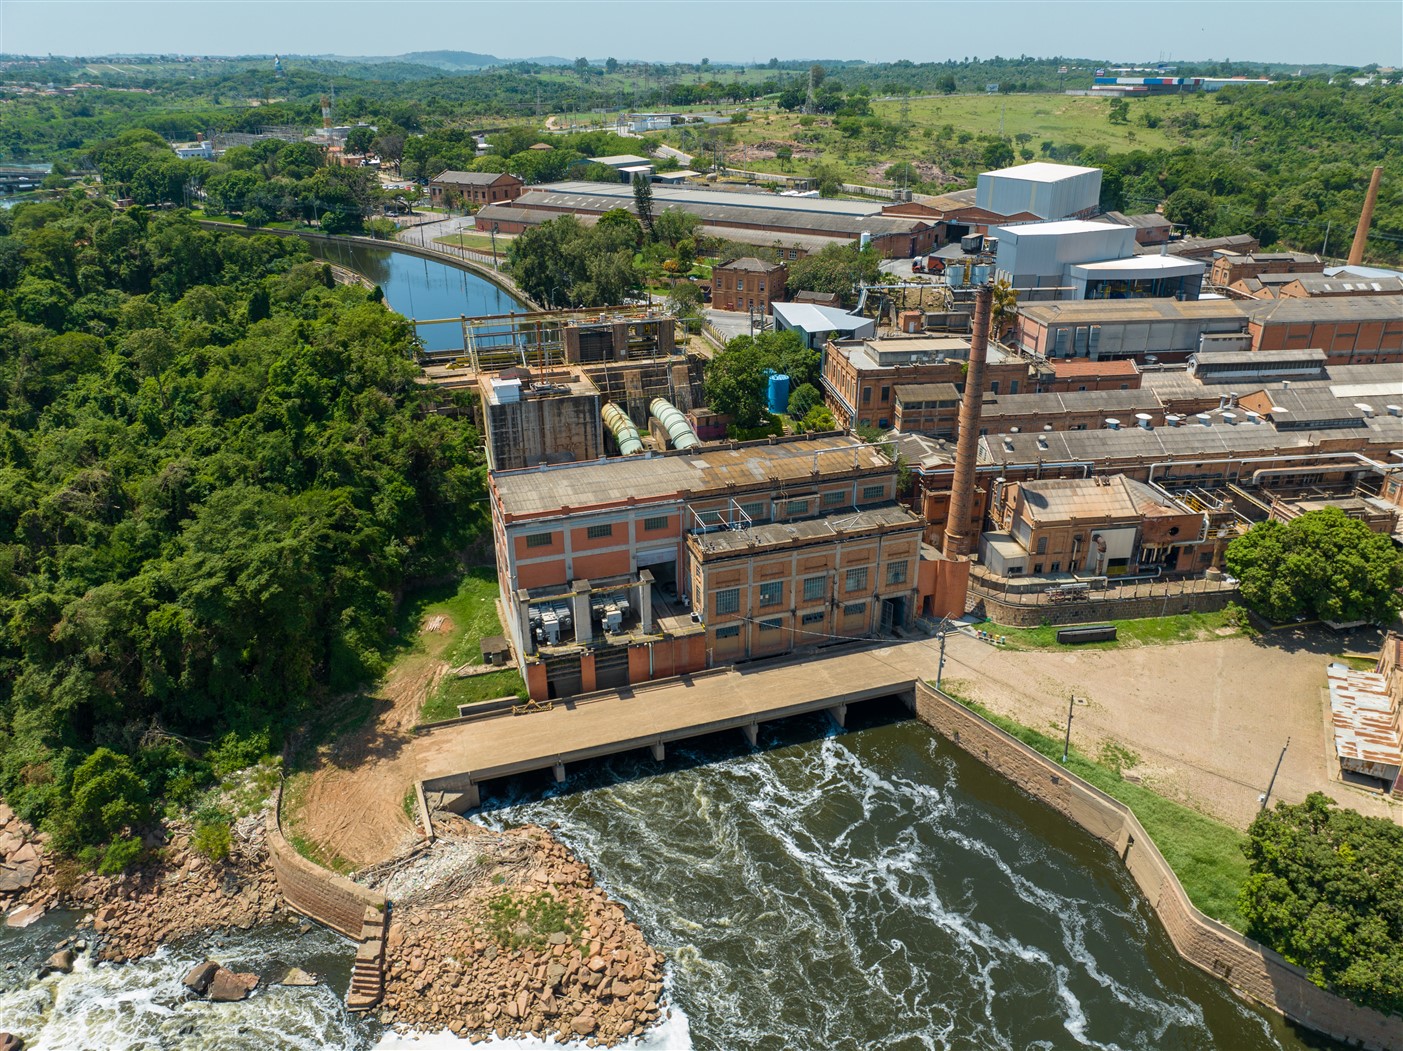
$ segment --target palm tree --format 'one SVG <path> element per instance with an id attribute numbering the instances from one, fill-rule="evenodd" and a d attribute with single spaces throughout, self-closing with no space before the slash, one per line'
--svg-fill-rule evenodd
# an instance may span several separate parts
<path id="1" fill-rule="evenodd" d="M 1013 289 L 1009 280 L 1003 279 L 994 283 L 991 316 L 991 328 L 995 339 L 1001 341 L 1017 312 L 1017 291 Z"/>

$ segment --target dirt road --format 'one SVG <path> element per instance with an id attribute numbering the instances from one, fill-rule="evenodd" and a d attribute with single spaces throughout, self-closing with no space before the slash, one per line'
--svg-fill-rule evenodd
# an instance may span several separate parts
<path id="1" fill-rule="evenodd" d="M 1004 651 L 962 636 L 950 643 L 945 683 L 994 711 L 1054 736 L 1062 736 L 1072 696 L 1074 746 L 1095 757 L 1104 742 L 1113 741 L 1137 754 L 1140 760 L 1128 772 L 1159 792 L 1243 828 L 1255 814 L 1284 744 L 1291 741 L 1271 798 L 1297 802 L 1316 789 L 1361 812 L 1400 820 L 1403 809 L 1378 795 L 1340 783 L 1329 733 L 1324 667 L 1342 644 L 1340 637 L 1305 631 L 1262 639 L 1216 638 L 1188 643 L 1094 651 Z M 1365 651 L 1378 646 L 1361 640 L 1350 644 Z"/>
<path id="2" fill-rule="evenodd" d="M 290 797 L 295 801 L 283 816 L 294 834 L 313 843 L 325 861 L 355 869 L 387 858 L 418 835 L 405 810 L 404 798 L 417 779 L 416 739 L 412 733 L 424 702 L 449 667 L 439 657 L 453 637 L 454 623 L 440 614 L 421 629 L 418 650 L 399 659 L 374 695 L 374 709 L 366 722 L 321 749 L 312 773 L 294 785 Z"/>

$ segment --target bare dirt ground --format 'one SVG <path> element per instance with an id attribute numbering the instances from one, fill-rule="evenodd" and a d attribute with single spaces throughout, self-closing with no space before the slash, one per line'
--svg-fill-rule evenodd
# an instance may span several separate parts
<path id="1" fill-rule="evenodd" d="M 1253 818 L 1284 744 L 1291 740 L 1271 797 L 1296 803 L 1316 789 L 1363 813 L 1403 820 L 1403 806 L 1340 781 L 1328 725 L 1324 667 L 1343 645 L 1364 652 L 1378 649 L 1376 640 L 1350 639 L 1305 630 L 1258 639 L 1220 638 L 1186 643 L 1073 652 L 997 650 L 963 635 L 950 642 L 945 684 L 996 712 L 1055 737 L 1065 730 L 1070 697 L 1074 696 L 1072 732 L 1073 747 L 1094 757 L 1108 740 L 1130 749 L 1140 760 L 1126 772 L 1162 794 L 1241 828 Z"/>
<path id="2" fill-rule="evenodd" d="M 411 734 L 425 700 L 449 667 L 439 656 L 451 641 L 456 627 L 450 618 L 438 613 L 422 626 L 416 651 L 400 657 L 373 696 L 374 706 L 367 721 L 323 747 L 298 799 L 295 813 L 284 814 L 295 835 L 313 842 L 325 861 L 336 861 L 358 868 L 389 858 L 417 836 L 416 828 L 404 811 L 404 798 L 417 777 L 416 738 Z"/>

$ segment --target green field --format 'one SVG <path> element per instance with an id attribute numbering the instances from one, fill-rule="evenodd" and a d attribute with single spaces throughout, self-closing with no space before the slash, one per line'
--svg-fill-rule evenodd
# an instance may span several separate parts
<path id="1" fill-rule="evenodd" d="M 493 252 L 493 238 L 487 234 L 461 233 L 433 239 L 435 243 L 453 247 L 461 247 L 484 252 Z M 499 253 L 505 253 L 507 245 L 511 242 L 509 238 L 499 234 L 496 239 L 496 249 Z"/>
<path id="2" fill-rule="evenodd" d="M 846 181 L 883 186 L 885 165 L 906 160 L 916 165 L 923 179 L 952 188 L 972 183 L 973 175 L 983 168 L 980 157 L 983 136 L 1007 138 L 1016 150 L 1032 154 L 1015 160 L 1045 159 L 1057 150 L 1075 145 L 1117 152 L 1178 147 L 1201 137 L 1215 115 L 1213 98 L 1199 95 L 1130 99 L 1128 124 L 1111 124 L 1111 99 L 1045 94 L 957 95 L 873 101 L 873 118 L 863 118 L 860 127 L 831 116 L 806 117 L 767 106 L 749 107 L 746 123 L 705 129 L 687 125 L 647 135 L 690 152 L 705 153 L 707 140 L 721 138 L 730 167 L 805 176 L 820 165 L 838 170 Z M 782 143 L 794 153 L 787 163 L 774 157 L 774 150 Z M 1199 129 L 1182 130 L 1197 121 Z"/>
<path id="3" fill-rule="evenodd" d="M 453 588 L 441 588 L 408 605 L 403 623 L 406 627 L 428 625 L 437 616 L 446 616 L 453 624 L 448 642 L 435 654 L 452 668 L 482 664 L 480 642 L 484 636 L 502 634 L 502 628 L 496 606 L 499 591 L 495 570 L 489 567 L 475 567 Z M 524 681 L 515 667 L 511 666 L 501 671 L 459 679 L 449 671 L 426 700 L 419 715 L 422 722 L 429 722 L 458 717 L 457 705 L 512 695 L 524 697 L 526 693 Z M 433 652 L 439 641 L 421 627 L 413 646 L 416 651 Z"/>
<path id="4" fill-rule="evenodd" d="M 1049 649 L 1068 650 L 1111 649 L 1128 645 L 1154 645 L 1187 642 L 1218 637 L 1232 637 L 1240 634 L 1235 615 L 1225 610 L 1216 612 L 1178 614 L 1168 616 L 1103 622 L 1116 625 L 1118 630 L 1116 641 L 1072 644 L 1064 644 L 1056 642 L 1056 634 L 1061 628 L 1075 625 L 1042 625 L 1031 628 L 1002 627 L 992 623 L 978 625 L 981 629 L 1007 638 L 1010 649 Z"/>
<path id="5" fill-rule="evenodd" d="M 1190 901 L 1205 914 L 1240 931 L 1245 926 L 1237 906 L 1239 894 L 1248 874 L 1248 863 L 1242 849 L 1247 835 L 1125 779 L 1120 771 L 1138 758 L 1121 747 L 1104 748 L 1098 762 L 1071 748 L 1066 766 L 1070 771 L 1131 808 L 1185 888 Z M 1060 761 L 1063 742 L 996 714 L 956 693 L 962 685 L 956 680 L 946 680 L 944 693 L 1048 758 Z"/>

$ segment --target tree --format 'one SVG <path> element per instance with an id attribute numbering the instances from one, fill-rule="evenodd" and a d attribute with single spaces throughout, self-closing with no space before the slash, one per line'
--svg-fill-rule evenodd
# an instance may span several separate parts
<path id="1" fill-rule="evenodd" d="M 1017 290 L 1012 287 L 1009 279 L 1000 279 L 994 283 L 992 290 L 991 332 L 995 339 L 1002 339 L 1017 313 Z"/>
<path id="2" fill-rule="evenodd" d="M 617 71 L 619 64 L 615 58 L 611 57 L 606 59 L 605 66 L 605 70 L 606 74 L 613 74 Z"/>
<path id="3" fill-rule="evenodd" d="M 1001 169 L 1012 165 L 1015 158 L 1014 150 L 1011 144 L 1004 140 L 1000 139 L 986 143 L 981 155 L 981 162 L 985 168 L 990 170 Z"/>
<path id="4" fill-rule="evenodd" d="M 855 300 L 854 291 L 858 284 L 874 284 L 880 277 L 880 257 L 873 247 L 862 250 L 853 245 L 830 245 L 790 264 L 786 287 L 792 291 L 810 291 L 836 293 L 848 304 Z"/>
<path id="5" fill-rule="evenodd" d="M 1273 810 L 1260 812 L 1249 829 L 1245 851 L 1251 870 L 1240 895 L 1239 908 L 1247 923 L 1246 933 L 1306 970 L 1314 983 L 1384 1013 L 1403 1014 L 1403 830 L 1388 819 L 1364 816 L 1351 809 L 1340 809 L 1324 793 L 1314 792 L 1298 805 L 1277 804 Z"/>
<path id="6" fill-rule="evenodd" d="M 767 385 L 766 369 L 771 368 L 771 356 L 748 337 L 741 337 L 731 341 L 705 365 L 704 386 L 708 405 L 719 413 L 730 416 L 734 427 L 743 430 L 754 428 L 766 421 L 769 415 L 766 405 Z"/>
<path id="7" fill-rule="evenodd" d="M 1123 125 L 1129 123 L 1129 103 L 1123 98 L 1111 100 L 1108 112 L 1108 119 L 1111 124 Z"/>
<path id="8" fill-rule="evenodd" d="M 352 154 L 364 154 L 370 151 L 376 136 L 376 130 L 367 126 L 358 126 L 351 129 L 346 136 L 345 145 L 346 152 Z"/>
<path id="9" fill-rule="evenodd" d="M 666 209 L 653 218 L 653 237 L 659 243 L 675 247 L 683 240 L 695 240 L 703 223 L 699 216 L 675 207 Z"/>
<path id="10" fill-rule="evenodd" d="M 632 180 L 632 189 L 638 218 L 649 240 L 656 240 L 653 213 L 653 194 L 650 180 L 641 173 L 634 173 Z"/>
<path id="11" fill-rule="evenodd" d="M 817 387 L 810 383 L 805 383 L 794 388 L 789 399 L 788 412 L 791 417 L 802 420 L 816 405 L 822 404 L 822 396 Z"/>
<path id="12" fill-rule="evenodd" d="M 1164 207 L 1164 215 L 1172 223 L 1185 227 L 1190 234 L 1207 234 L 1212 228 L 1216 209 L 1213 199 L 1205 192 L 1191 188 L 1176 189 L 1166 200 Z"/>
<path id="13" fill-rule="evenodd" d="M 1239 579 L 1244 602 L 1270 620 L 1281 622 L 1304 616 L 1337 621 L 1365 620 L 1384 624 L 1403 608 L 1403 557 L 1386 535 L 1378 534 L 1334 506 L 1303 513 L 1285 525 L 1272 519 L 1258 524 L 1229 544 L 1224 556 L 1228 571 Z"/>

